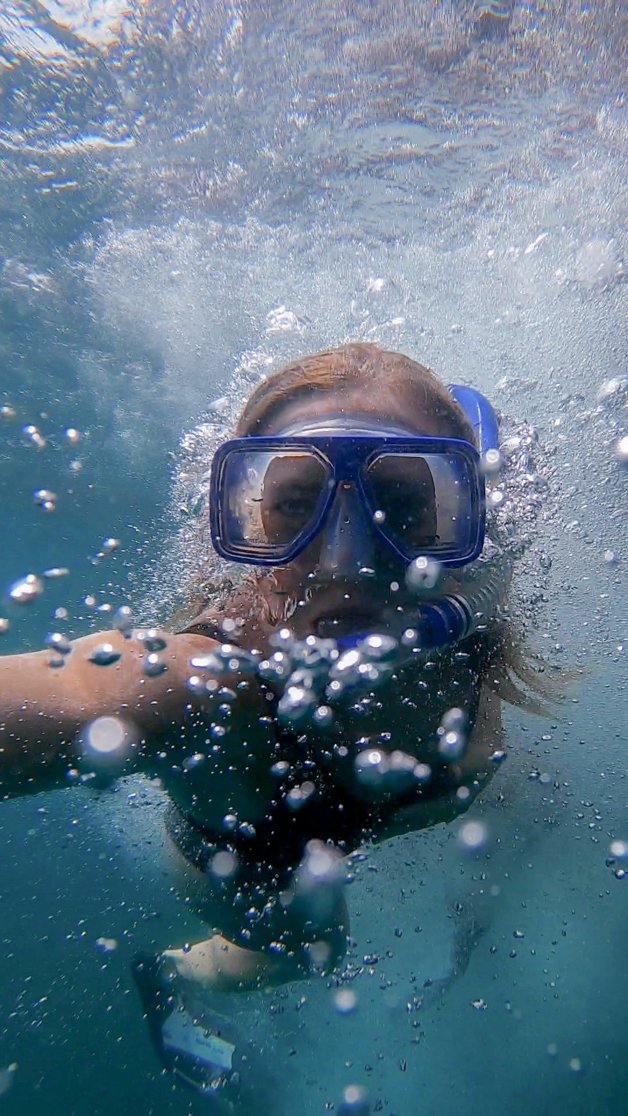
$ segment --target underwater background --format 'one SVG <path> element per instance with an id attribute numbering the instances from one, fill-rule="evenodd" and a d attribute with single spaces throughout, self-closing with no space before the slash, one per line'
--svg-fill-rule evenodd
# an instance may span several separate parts
<path id="1" fill-rule="evenodd" d="M 537 507 L 512 606 L 551 676 L 563 672 L 565 699 L 545 717 L 506 711 L 507 760 L 468 816 L 480 823 L 481 843 L 470 850 L 457 825 L 403 837 L 371 851 L 356 867 L 350 894 L 354 943 L 342 976 L 356 994 L 356 1011 L 340 1012 L 333 982 L 321 980 L 243 999 L 237 1015 L 265 1043 L 278 1114 L 334 1111 L 349 1084 L 367 1089 L 372 1111 L 394 1116 L 568 1112 L 573 1116 L 619 1116 L 627 1111 L 628 723 L 626 688 L 628 381 L 626 370 L 626 10 L 621 3 L 547 2 L 194 3 L 165 0 L 0 0 L 0 651 L 40 648 L 51 629 L 75 635 L 109 623 L 111 610 L 126 602 L 155 617 L 175 604 L 185 541 L 187 470 L 205 430 L 238 401 L 261 373 L 297 355 L 353 339 L 373 340 L 426 362 L 447 381 L 472 383 L 493 400 L 508 431 L 530 423 L 538 433 L 538 462 L 528 481 Z M 202 1113 L 205 1105 L 160 1074 L 129 972 L 134 953 L 200 938 L 204 927 L 171 892 L 162 861 L 161 793 L 145 780 L 127 778 L 104 792 L 75 788 L 4 802 L 0 811 L 0 1110 L 8 1116 Z M 30 573 L 42 582 L 27 605 L 13 600 L 10 588 Z"/>

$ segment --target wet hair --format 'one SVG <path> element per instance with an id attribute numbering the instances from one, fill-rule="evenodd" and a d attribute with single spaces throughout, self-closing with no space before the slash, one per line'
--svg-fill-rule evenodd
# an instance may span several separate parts
<path id="1" fill-rule="evenodd" d="M 301 358 L 287 365 L 266 379 L 253 391 L 239 417 L 235 432 L 238 437 L 263 433 L 285 405 L 300 400 L 306 401 L 324 393 L 337 395 L 342 406 L 342 396 L 371 387 L 383 386 L 390 394 L 407 399 L 409 411 L 418 415 L 427 413 L 436 418 L 444 436 L 463 438 L 475 445 L 474 432 L 464 413 L 435 374 L 425 366 L 398 352 L 382 350 L 372 343 L 355 342 Z"/>

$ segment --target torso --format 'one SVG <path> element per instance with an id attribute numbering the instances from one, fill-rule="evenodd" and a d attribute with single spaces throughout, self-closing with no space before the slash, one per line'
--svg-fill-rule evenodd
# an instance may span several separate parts
<path id="1" fill-rule="evenodd" d="M 472 729 L 478 718 L 487 723 L 485 692 L 481 689 L 479 653 L 474 643 L 465 662 L 455 661 L 453 655 L 441 656 L 434 671 L 401 670 L 364 712 L 346 710 L 333 732 L 310 732 L 305 736 L 280 728 L 275 717 L 277 695 L 268 690 L 250 710 L 238 707 L 224 736 L 214 737 L 210 718 L 200 717 L 186 729 L 179 741 L 169 741 L 168 761 L 158 773 L 181 815 L 211 848 L 218 843 L 233 847 L 241 857 L 270 859 L 279 866 L 298 863 L 307 840 L 316 837 L 349 852 L 367 840 L 449 819 L 462 809 L 455 793 L 466 775 L 442 763 L 435 747 L 436 729 L 444 712 L 455 704 L 466 709 Z M 368 743 L 389 752 L 399 749 L 431 765 L 433 773 L 429 783 L 377 801 L 367 801 L 355 783 L 353 760 L 368 736 Z M 228 621 L 245 620 L 225 636 L 224 615 L 208 608 L 193 620 L 184 631 L 222 642 L 261 648 L 271 631 L 246 593 L 234 596 Z M 290 765 L 283 779 L 270 772 L 279 760 Z M 493 713 L 488 718 L 493 736 L 498 729 Z M 194 753 L 205 757 L 195 764 L 187 762 Z"/>

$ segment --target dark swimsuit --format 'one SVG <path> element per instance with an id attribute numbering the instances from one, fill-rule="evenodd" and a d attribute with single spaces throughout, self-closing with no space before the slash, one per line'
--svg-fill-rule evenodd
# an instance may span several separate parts
<path id="1" fill-rule="evenodd" d="M 325 771 L 307 758 L 307 739 L 283 727 L 276 721 L 277 740 L 281 745 L 281 757 L 290 764 L 290 777 L 278 783 L 277 794 L 264 818 L 252 827 L 227 833 L 203 825 L 190 814 L 173 804 L 166 810 L 166 830 L 185 859 L 206 876 L 210 876 L 213 857 L 224 850 L 233 854 L 239 867 L 233 882 L 221 889 L 230 906 L 248 908 L 248 918 L 238 917 L 239 931 L 223 924 L 219 929 L 255 949 L 268 949 L 273 940 L 293 939 L 294 934 L 287 931 L 277 898 L 290 884 L 294 870 L 299 864 L 309 840 L 319 839 L 348 855 L 385 830 L 400 808 L 451 795 L 453 787 L 452 770 L 444 765 L 433 766 L 431 779 L 422 786 L 375 805 L 359 800 L 327 777 Z M 187 634 L 202 635 L 225 643 L 224 630 L 210 618 L 199 617 L 183 630 Z M 295 810 L 288 805 L 287 792 L 306 781 L 313 784 L 312 796 Z M 474 721 L 481 687 L 474 687 L 473 708 L 469 712 Z M 270 716 L 277 708 L 277 695 L 269 705 Z"/>

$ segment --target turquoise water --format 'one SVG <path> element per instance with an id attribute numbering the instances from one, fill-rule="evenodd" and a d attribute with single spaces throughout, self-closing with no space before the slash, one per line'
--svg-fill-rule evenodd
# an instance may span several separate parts
<path id="1" fill-rule="evenodd" d="M 256 997 L 238 1010 L 256 1034 L 266 1033 L 270 1068 L 277 1077 L 277 1113 L 330 1111 L 350 1083 L 367 1087 L 373 1110 L 396 1116 L 552 1111 L 612 1116 L 628 1110 L 625 1044 L 627 879 L 606 863 L 612 839 L 626 840 L 626 473 L 614 447 L 627 430 L 625 272 L 626 146 L 624 29 L 618 4 L 175 5 L 48 1 L 0 5 L 0 223 L 0 400 L 16 412 L 0 419 L 1 614 L 11 621 L 1 649 L 39 648 L 53 625 L 77 634 L 108 622 L 107 608 L 128 601 L 152 616 L 175 601 L 180 565 L 200 559 L 177 532 L 187 465 L 205 441 L 197 424 L 234 404 L 260 369 L 350 338 L 373 339 L 426 361 L 453 382 L 472 382 L 494 399 L 509 429 L 530 421 L 544 449 L 539 512 L 518 578 L 517 613 L 534 622 L 530 642 L 554 665 L 576 672 L 564 703 L 550 719 L 507 712 L 508 758 L 473 815 L 486 826 L 488 841 L 473 858 L 464 854 L 455 826 L 403 838 L 369 854 L 350 889 L 357 1011 L 342 1017 L 324 981 Z M 2 1111 L 13 1114 L 186 1113 L 204 1108 L 159 1075 L 129 973 L 135 951 L 198 939 L 203 927 L 170 891 L 162 861 L 159 790 L 131 779 L 100 795 L 77 788 L 2 805 L 0 1067 L 18 1063 Z M 27 608 L 10 604 L 5 593 L 16 577 L 67 566 Z M 56 493 L 56 509 L 47 513 L 32 500 L 41 487 Z M 96 565 L 91 562 L 109 536 L 121 545 Z M 118 944 L 107 954 L 95 943 L 103 937 Z M 45 445 L 22 432 L 35 424 Z"/>

